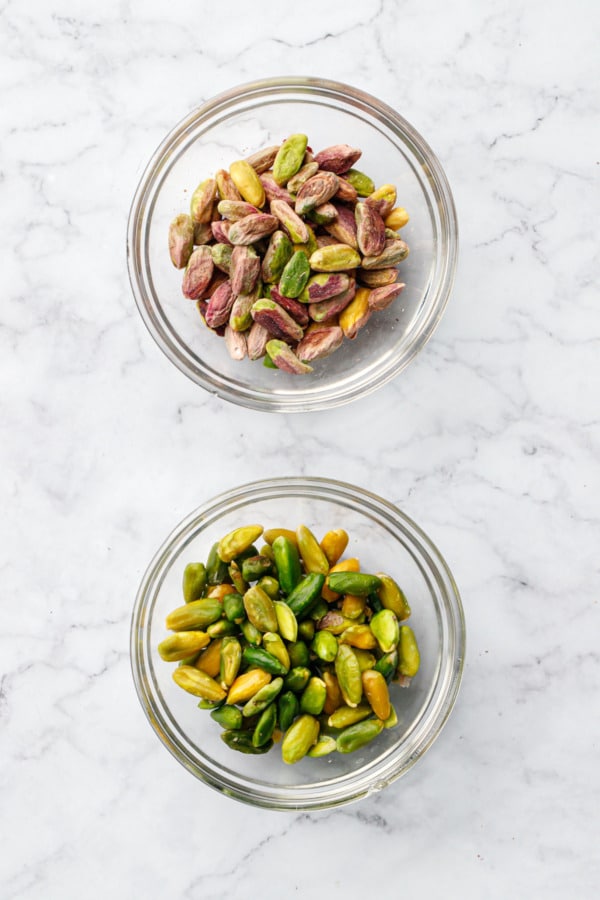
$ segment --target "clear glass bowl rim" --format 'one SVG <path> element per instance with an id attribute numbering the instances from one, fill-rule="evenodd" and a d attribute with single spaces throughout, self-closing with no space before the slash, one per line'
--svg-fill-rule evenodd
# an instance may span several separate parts
<path id="1" fill-rule="evenodd" d="M 355 801 L 385 787 L 407 772 L 435 741 L 452 711 L 458 694 L 464 665 L 466 638 L 464 614 L 458 589 L 451 572 L 438 549 L 420 527 L 393 504 L 364 489 L 348 483 L 320 477 L 281 477 L 248 483 L 214 497 L 185 517 L 170 534 L 152 559 L 141 581 L 131 618 L 130 655 L 134 684 L 146 717 L 162 742 L 176 759 L 195 776 L 220 792 L 249 804 L 272 809 L 289 810 L 330 808 Z M 258 789 L 249 779 L 230 777 L 224 778 L 192 757 L 176 738 L 155 702 L 147 673 L 145 624 L 172 559 L 201 522 L 208 522 L 244 503 L 296 495 L 306 496 L 311 494 L 320 498 L 360 504 L 380 519 L 396 526 L 428 560 L 442 593 L 443 607 L 439 612 L 444 616 L 452 652 L 445 668 L 441 666 L 439 680 L 445 671 L 445 686 L 437 699 L 426 734 L 414 734 L 402 754 L 386 763 L 382 769 L 346 778 L 341 786 L 335 786 L 335 780 L 322 784 L 288 788 L 277 786 L 267 790 L 263 783 Z"/>
<path id="2" fill-rule="evenodd" d="M 367 92 L 341 82 L 313 77 L 291 76 L 264 79 L 241 84 L 215 96 L 183 118 L 167 135 L 153 154 L 140 179 L 131 204 L 127 232 L 127 258 L 130 283 L 139 312 L 146 327 L 161 350 L 180 371 L 201 387 L 225 400 L 250 408 L 272 412 L 303 412 L 336 407 L 368 395 L 394 379 L 426 344 L 442 317 L 454 283 L 458 254 L 458 224 L 453 197 L 445 172 L 433 151 L 415 128 L 391 107 Z M 193 357 L 164 330 L 155 312 L 152 300 L 141 277 L 141 223 L 144 217 L 148 199 L 159 174 L 169 162 L 170 154 L 181 142 L 188 131 L 236 103 L 258 96 L 263 97 L 285 93 L 286 91 L 342 98 L 365 110 L 399 134 L 422 165 L 427 167 L 429 181 L 437 198 L 437 205 L 441 220 L 439 239 L 442 245 L 441 262 L 435 283 L 429 288 L 432 293 L 427 315 L 415 340 L 407 344 L 383 366 L 378 367 L 362 380 L 354 382 L 348 390 L 330 389 L 316 394 L 308 385 L 291 394 L 268 394 L 248 386 L 232 386 L 198 367 Z"/>

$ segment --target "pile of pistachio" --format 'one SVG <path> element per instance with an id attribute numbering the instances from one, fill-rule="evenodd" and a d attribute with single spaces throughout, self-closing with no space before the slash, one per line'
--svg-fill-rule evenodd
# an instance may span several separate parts
<path id="1" fill-rule="evenodd" d="M 264 359 L 265 364 L 297 375 L 313 371 L 308 362 L 327 356 L 339 347 L 345 338 L 353 339 L 375 311 L 387 308 L 405 287 L 398 280 L 397 265 L 408 256 L 409 248 L 396 232 L 409 221 L 405 208 L 396 207 L 396 188 L 388 183 L 377 189 L 370 177 L 353 167 L 362 152 L 345 144 L 331 146 L 313 155 L 305 134 L 293 134 L 280 145 L 269 147 L 203 181 L 192 194 L 190 213 L 176 216 L 169 229 L 169 249 L 173 265 L 185 269 L 182 288 L 184 296 L 195 301 L 205 324 L 224 338 L 232 359 Z"/>
<path id="2" fill-rule="evenodd" d="M 188 563 L 183 578 L 184 605 L 167 615 L 166 625 L 173 633 L 157 646 L 162 660 L 179 663 L 172 677 L 182 689 L 201 699 L 199 703 L 223 729 L 221 737 L 230 748 L 246 753 L 262 754 L 280 741 L 283 761 L 292 764 L 305 757 L 323 757 L 332 752 L 348 753 L 359 749 L 399 721 L 387 689 L 391 680 L 407 686 L 420 667 L 419 651 L 412 629 L 405 623 L 411 612 L 405 595 L 390 575 L 361 573 L 358 558 L 341 559 L 349 539 L 343 529 L 328 531 L 320 543 L 303 524 L 294 531 L 278 528 L 264 532 L 260 524 L 237 528 L 212 547 L 206 563 Z M 262 535 L 265 542 L 259 551 L 254 542 Z"/>

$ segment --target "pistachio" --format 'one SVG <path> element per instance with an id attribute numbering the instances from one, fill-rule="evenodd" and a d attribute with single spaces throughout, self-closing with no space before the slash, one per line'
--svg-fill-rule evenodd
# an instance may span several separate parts
<path id="1" fill-rule="evenodd" d="M 319 736 L 319 722 L 315 717 L 309 714 L 303 714 L 297 718 L 287 731 L 282 742 L 282 758 L 285 763 L 290 764 L 296 763 L 306 755 L 312 746 L 316 743 Z"/>
<path id="2" fill-rule="evenodd" d="M 263 533 L 263 525 L 253 524 L 252 525 L 242 526 L 235 529 L 227 534 L 218 542 L 217 551 L 219 559 L 225 563 L 229 563 L 253 545 L 255 540 Z"/>
<path id="3" fill-rule="evenodd" d="M 331 319 L 340 313 L 351 303 L 355 296 L 356 292 L 356 283 L 352 280 L 348 289 L 328 300 L 324 300 L 316 303 L 309 304 L 309 314 L 313 321 L 317 323 L 324 322 Z"/>
<path id="4" fill-rule="evenodd" d="M 355 208 L 355 216 L 357 224 L 357 239 L 360 252 L 366 256 L 376 256 L 382 252 L 384 248 L 386 239 L 384 222 L 378 211 L 372 206 L 365 203 L 358 203 Z"/>
<path id="5" fill-rule="evenodd" d="M 397 618 L 391 609 L 384 608 L 373 616 L 370 623 L 370 628 L 378 643 L 380 648 L 383 653 L 388 653 L 397 647 L 400 639 L 400 632 Z"/>
<path id="6" fill-rule="evenodd" d="M 333 204 L 337 212 L 336 218 L 331 222 L 323 226 L 327 233 L 337 239 L 339 243 L 346 244 L 358 251 L 357 230 L 356 218 L 353 210 L 341 204 Z"/>
<path id="7" fill-rule="evenodd" d="M 305 163 L 296 174 L 288 180 L 287 185 L 288 190 L 293 194 L 297 194 L 301 187 L 319 171 L 319 164 L 313 160 L 312 161 Z"/>
<path id="8" fill-rule="evenodd" d="M 326 556 L 320 546 L 311 530 L 304 525 L 299 525 L 296 531 L 297 541 L 299 550 L 304 566 L 306 573 L 320 573 L 326 575 L 329 571 L 329 564 Z"/>
<path id="9" fill-rule="evenodd" d="M 243 359 L 247 356 L 247 345 L 245 335 L 239 331 L 234 330 L 229 323 L 225 329 L 224 337 L 226 346 L 230 356 L 234 360 L 239 361 Z"/>
<path id="10" fill-rule="evenodd" d="M 233 200 L 222 200 L 217 204 L 217 209 L 219 213 L 223 218 L 233 222 L 252 214 L 257 214 L 261 211 L 257 207 L 245 201 Z"/>
<path id="11" fill-rule="evenodd" d="M 360 267 L 357 271 L 357 278 L 361 285 L 371 288 L 376 288 L 389 285 L 395 283 L 399 274 L 395 267 L 391 267 L 371 270 L 367 270 Z"/>
<path id="12" fill-rule="evenodd" d="M 278 152 L 280 148 L 280 145 L 275 145 L 260 150 L 248 157 L 246 157 L 246 162 L 250 164 L 257 174 L 261 174 L 271 168 Z"/>
<path id="13" fill-rule="evenodd" d="M 282 601 L 275 600 L 274 603 L 279 632 L 284 639 L 289 642 L 294 642 L 297 640 L 298 628 L 297 620 L 294 614 L 287 604 Z"/>
<path id="14" fill-rule="evenodd" d="M 226 701 L 228 705 L 236 705 L 240 703 L 244 703 L 252 698 L 257 692 L 271 681 L 272 677 L 270 674 L 259 668 L 255 668 L 238 676 L 229 689 Z"/>
<path id="15" fill-rule="evenodd" d="M 368 719 L 350 726 L 343 731 L 337 738 L 337 750 L 341 753 L 347 753 L 354 752 L 359 749 L 379 735 L 383 728 L 383 722 L 378 719 Z"/>
<path id="16" fill-rule="evenodd" d="M 291 374 L 306 374 L 312 372 L 312 367 L 300 361 L 294 352 L 284 341 L 275 339 L 269 341 L 266 346 L 268 355 L 278 368 Z"/>
<path id="17" fill-rule="evenodd" d="M 385 226 L 391 229 L 397 230 L 403 227 L 409 222 L 409 214 L 403 207 L 397 207 L 392 209 L 389 214 L 385 216 Z"/>
<path id="18" fill-rule="evenodd" d="M 172 676 L 174 681 L 181 687 L 188 692 L 209 701 L 218 702 L 226 698 L 226 692 L 216 681 L 201 670 L 191 666 L 184 665 L 175 669 Z"/>
<path id="19" fill-rule="evenodd" d="M 354 339 L 360 330 L 366 323 L 370 317 L 372 311 L 369 305 L 369 300 L 370 290 L 367 288 L 360 288 L 356 291 L 356 295 L 340 314 L 339 324 L 346 338 Z"/>
<path id="20" fill-rule="evenodd" d="M 310 749 L 307 754 L 308 757 L 315 758 L 320 758 L 330 754 L 337 749 L 337 744 L 335 739 L 328 735 L 322 735 Z"/>
<path id="21" fill-rule="evenodd" d="M 377 211 L 381 217 L 385 219 L 392 211 L 395 203 L 397 194 L 395 186 L 390 184 L 385 184 L 369 195 L 365 200 L 365 205 L 371 207 Z"/>
<path id="22" fill-rule="evenodd" d="M 261 273 L 263 281 L 272 284 L 278 282 L 286 265 L 292 256 L 293 250 L 291 242 L 287 235 L 282 230 L 276 230 L 271 235 L 268 247 L 263 259 L 262 264 Z"/>
<path id="23" fill-rule="evenodd" d="M 182 291 L 185 297 L 189 299 L 198 299 L 202 294 L 210 283 L 214 270 L 214 266 L 210 247 L 203 245 L 198 247 L 191 253 L 186 267 L 182 285 Z"/>
<path id="24" fill-rule="evenodd" d="M 310 325 L 303 337 L 296 347 L 296 355 L 303 361 L 312 361 L 323 358 L 331 354 L 341 346 L 344 336 L 342 329 L 338 326 L 316 325 Z"/>
<path id="25" fill-rule="evenodd" d="M 234 247 L 231 255 L 230 276 L 231 286 L 233 291 L 236 295 L 251 292 L 255 285 L 259 275 L 261 266 L 261 262 L 256 252 L 252 247 L 239 245 Z"/>
<path id="26" fill-rule="evenodd" d="M 225 274 L 229 275 L 231 266 L 231 260 L 233 248 L 232 245 L 223 243 L 216 243 L 210 247 L 211 254 L 213 261 L 215 267 Z"/>
<path id="27" fill-rule="evenodd" d="M 251 292 L 237 295 L 235 299 L 230 312 L 229 324 L 234 331 L 243 332 L 250 328 L 253 322 L 251 311 L 254 304 L 257 300 L 260 293 L 260 288 L 258 284 Z"/>
<path id="28" fill-rule="evenodd" d="M 271 291 L 271 299 L 284 309 L 299 325 L 303 327 L 307 326 L 310 320 L 306 306 L 293 298 L 284 296 L 273 284 Z"/>
<path id="29" fill-rule="evenodd" d="M 212 233 L 215 240 L 220 243 L 232 245 L 228 235 L 232 223 L 225 221 L 211 221 L 211 227 Z"/>
<path id="30" fill-rule="evenodd" d="M 326 148 L 315 155 L 315 160 L 319 165 L 320 168 L 337 174 L 342 174 L 347 172 L 362 155 L 362 151 L 357 148 L 353 148 L 346 144 L 338 144 Z"/>
<path id="31" fill-rule="evenodd" d="M 181 631 L 166 638 L 158 645 L 158 652 L 162 659 L 168 662 L 172 662 L 185 659 L 197 653 L 209 644 L 210 640 L 209 636 L 202 631 L 195 630 L 191 631 Z"/>
<path id="32" fill-rule="evenodd" d="M 244 605 L 248 619 L 260 632 L 276 631 L 278 627 L 276 615 L 272 600 L 264 590 L 255 585 L 247 590 L 244 596 Z"/>
<path id="33" fill-rule="evenodd" d="M 266 173 L 259 176 L 267 201 L 281 200 L 289 204 L 293 204 L 293 199 L 289 191 L 277 184 L 277 183 L 271 174 Z"/>
<path id="34" fill-rule="evenodd" d="M 335 273 L 321 273 L 311 276 L 299 297 L 302 302 L 309 303 L 316 303 L 337 296 L 348 289 L 352 281 L 351 277 L 345 273 L 333 272 Z"/>
<path id="35" fill-rule="evenodd" d="M 303 250 L 298 250 L 291 257 L 283 270 L 279 283 L 279 290 L 284 297 L 295 298 L 301 294 L 305 287 L 310 276 L 310 267 L 307 255 Z"/>
<path id="36" fill-rule="evenodd" d="M 278 221 L 276 216 L 262 213 L 248 215 L 234 222 L 229 229 L 228 234 L 228 240 L 235 245 L 248 245 L 270 235 L 278 227 Z"/>
<path id="37" fill-rule="evenodd" d="M 232 163 L 229 168 L 230 175 L 236 187 L 244 200 L 259 208 L 263 206 L 265 202 L 265 194 L 263 186 L 255 169 L 245 160 L 239 160 Z"/>
<path id="38" fill-rule="evenodd" d="M 391 707 L 388 688 L 387 684 L 382 674 L 376 671 L 371 669 L 362 672 L 363 691 L 373 711 L 378 718 L 385 721 L 389 716 L 391 711 Z"/>
<path id="39" fill-rule="evenodd" d="M 232 290 L 230 281 L 226 280 L 219 286 L 210 299 L 205 314 L 205 318 L 207 325 L 211 328 L 216 328 L 227 323 L 235 300 L 235 296 Z"/>
<path id="40" fill-rule="evenodd" d="M 403 290 L 406 284 L 397 282 L 395 283 L 375 288 L 371 291 L 368 299 L 369 307 L 375 311 L 380 311 L 388 307 L 399 295 Z"/>
<path id="41" fill-rule="evenodd" d="M 349 645 L 340 643 L 335 661 L 335 672 L 343 698 L 346 704 L 351 707 L 356 707 L 359 703 L 362 697 L 362 684 L 360 667 L 357 659 L 352 649 Z"/>
<path id="42" fill-rule="evenodd" d="M 367 718 L 372 714 L 372 710 L 370 706 L 366 704 L 361 704 L 355 707 L 340 706 L 329 716 L 327 724 L 331 727 L 337 729 L 343 729 Z"/>
<path id="43" fill-rule="evenodd" d="M 266 352 L 266 346 L 271 337 L 269 331 L 262 325 L 258 321 L 254 321 L 247 335 L 247 351 L 249 359 L 254 360 L 258 359 L 264 356 Z"/>
<path id="44" fill-rule="evenodd" d="M 292 134 L 280 147 L 273 161 L 273 178 L 278 185 L 285 185 L 289 180 L 293 176 L 300 170 L 303 162 L 308 141 L 307 135 L 302 134 Z"/>
<path id="45" fill-rule="evenodd" d="M 414 677 L 418 672 L 420 665 L 420 656 L 418 647 L 414 633 L 409 626 L 403 625 L 400 628 L 400 639 L 398 648 L 399 652 L 399 660 L 398 671 L 400 675 L 410 678 Z"/>
<path id="46" fill-rule="evenodd" d="M 361 264 L 361 259 L 357 251 L 348 245 L 340 243 L 330 246 L 321 248 L 315 251 L 311 256 L 309 261 L 311 268 L 319 272 L 338 272 L 357 267 Z"/>
<path id="47" fill-rule="evenodd" d="M 197 628 L 202 629 L 219 619 L 222 611 L 221 602 L 216 598 L 205 597 L 185 604 L 170 612 L 167 616 L 165 622 L 167 629 L 174 631 L 186 631 Z"/>
<path id="48" fill-rule="evenodd" d="M 281 691 L 283 686 L 283 679 L 280 677 L 276 677 L 269 683 L 261 688 L 247 701 L 242 709 L 242 714 L 244 718 L 248 718 L 260 713 L 275 700 Z"/>
<path id="49" fill-rule="evenodd" d="M 325 202 L 311 210 L 308 215 L 312 222 L 318 225 L 324 225 L 332 222 L 338 217 L 338 211 L 335 205 L 329 202 Z"/>
<path id="50" fill-rule="evenodd" d="M 220 684 L 226 690 L 232 685 L 236 678 L 242 661 L 242 650 L 240 642 L 236 637 L 230 636 L 226 636 L 222 638 L 220 657 Z"/>
<path id="51" fill-rule="evenodd" d="M 372 269 L 387 268 L 397 264 L 405 259 L 409 253 L 409 248 L 403 240 L 386 239 L 383 251 L 379 254 L 374 256 L 364 256 L 362 262 L 362 267 L 368 270 Z"/>
<path id="52" fill-rule="evenodd" d="M 273 300 L 261 299 L 254 304 L 251 311 L 253 319 L 265 327 L 271 335 L 280 340 L 295 341 L 301 340 L 303 336 L 303 329 L 287 312 Z"/>
<path id="53" fill-rule="evenodd" d="M 213 214 L 213 206 L 215 201 L 217 188 L 215 179 L 209 178 L 200 183 L 193 193 L 191 198 L 190 209 L 191 217 L 194 223 L 210 222 Z"/>
<path id="54" fill-rule="evenodd" d="M 242 199 L 241 195 L 237 189 L 229 173 L 225 169 L 220 169 L 215 176 L 218 194 L 221 200 L 226 200 L 241 201 Z"/>
<path id="55" fill-rule="evenodd" d="M 345 178 L 356 190 L 359 196 L 366 197 L 373 193 L 375 189 L 375 186 L 371 178 L 362 172 L 351 167 L 345 174 Z"/>
<path id="56" fill-rule="evenodd" d="M 335 565 L 342 555 L 348 544 L 349 536 L 345 530 L 340 528 L 331 530 L 326 533 L 320 543 L 321 548 L 325 554 L 330 566 Z"/>
<path id="57" fill-rule="evenodd" d="M 305 182 L 300 188 L 296 196 L 295 206 L 295 210 L 298 215 L 304 215 L 330 200 L 336 193 L 338 189 L 339 181 L 338 177 L 332 172 L 319 172 Z"/>
<path id="58" fill-rule="evenodd" d="M 339 178 L 338 191 L 335 198 L 344 202 L 355 203 L 358 198 L 358 193 L 355 187 L 348 181 L 344 177 L 340 176 Z"/>
<path id="59" fill-rule="evenodd" d="M 184 268 L 187 264 L 192 252 L 194 243 L 194 223 L 189 215 L 183 214 L 176 217 L 171 223 L 169 229 L 169 251 L 172 263 L 177 268 Z"/>
<path id="60" fill-rule="evenodd" d="M 270 203 L 270 208 L 271 214 L 279 220 L 291 238 L 292 242 L 299 243 L 303 243 L 309 240 L 309 233 L 306 223 L 297 215 L 289 204 L 283 200 L 279 199 L 273 199 Z"/>

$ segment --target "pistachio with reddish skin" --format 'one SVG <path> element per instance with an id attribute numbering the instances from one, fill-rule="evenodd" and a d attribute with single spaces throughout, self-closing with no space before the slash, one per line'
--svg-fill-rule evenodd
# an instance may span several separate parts
<path id="1" fill-rule="evenodd" d="M 309 316 L 316 322 L 324 322 L 337 315 L 345 309 L 354 298 L 356 291 L 356 283 L 352 280 L 350 285 L 346 290 L 330 299 L 309 304 Z"/>
<path id="2" fill-rule="evenodd" d="M 394 207 L 396 200 L 397 194 L 395 186 L 390 184 L 385 184 L 376 190 L 365 199 L 365 204 L 373 208 L 385 219 L 390 213 Z"/>
<path id="3" fill-rule="evenodd" d="M 241 293 L 236 296 L 230 312 L 229 323 L 233 330 L 243 332 L 250 328 L 253 322 L 251 311 L 254 304 L 260 297 L 260 282 L 249 292 L 245 293 Z"/>
<path id="4" fill-rule="evenodd" d="M 304 327 L 307 326 L 310 320 L 306 306 L 295 299 L 284 296 L 279 290 L 275 284 L 271 289 L 271 299 L 277 303 L 300 325 Z"/>
<path id="5" fill-rule="evenodd" d="M 213 177 L 204 181 L 197 187 L 192 195 L 190 206 L 190 212 L 192 220 L 196 223 L 208 222 L 212 219 L 214 201 L 216 197 L 216 181 Z"/>
<path id="6" fill-rule="evenodd" d="M 272 215 L 276 217 L 285 229 L 294 243 L 304 243 L 308 241 L 309 237 L 309 233 L 306 225 L 302 219 L 296 214 L 290 205 L 283 200 L 275 199 L 270 202 L 270 208 Z"/>
<path id="7" fill-rule="evenodd" d="M 267 200 L 271 201 L 277 199 L 282 200 L 289 204 L 293 204 L 293 199 L 289 191 L 277 184 L 272 175 L 268 173 L 260 175 L 260 180 L 262 184 Z"/>
<path id="8" fill-rule="evenodd" d="M 357 226 L 354 211 L 350 209 L 342 204 L 333 204 L 337 211 L 337 217 L 330 223 L 324 225 L 325 231 L 340 242 L 352 247 L 356 250 L 358 249 L 357 232 Z"/>
<path id="9" fill-rule="evenodd" d="M 183 268 L 187 265 L 193 249 L 194 239 L 194 223 L 189 215 L 183 214 L 176 217 L 170 224 L 168 241 L 170 257 L 173 264 L 177 268 Z"/>
<path id="10" fill-rule="evenodd" d="M 318 172 L 319 168 L 318 163 L 311 161 L 304 164 L 298 172 L 298 173 L 288 180 L 287 188 L 290 192 L 296 194 L 305 183 L 314 175 Z"/>
<path id="11" fill-rule="evenodd" d="M 295 351 L 298 358 L 304 361 L 310 361 L 326 357 L 337 349 L 342 344 L 344 337 L 342 329 L 338 326 L 332 326 L 314 325 L 307 329 L 302 340 L 298 344 Z"/>
<path id="12" fill-rule="evenodd" d="M 303 329 L 282 307 L 273 300 L 261 299 L 254 304 L 251 311 L 252 317 L 267 329 L 273 337 L 286 341 L 296 342 L 301 340 L 303 335 Z"/>
<path id="13" fill-rule="evenodd" d="M 315 161 L 318 162 L 320 169 L 326 170 L 338 174 L 342 174 L 351 169 L 354 164 L 362 155 L 362 151 L 357 148 L 353 148 L 346 144 L 337 144 L 324 149 L 315 155 Z"/>
<path id="14" fill-rule="evenodd" d="M 336 208 L 333 203 L 326 202 L 312 209 L 308 215 L 312 222 L 318 225 L 328 224 L 336 219 L 338 214 Z"/>
<path id="15" fill-rule="evenodd" d="M 225 221 L 213 221 L 211 224 L 211 229 L 214 237 L 217 242 L 232 245 L 232 243 L 229 239 L 228 234 L 232 223 Z"/>
<path id="16" fill-rule="evenodd" d="M 201 245 L 194 250 L 189 259 L 185 272 L 182 285 L 182 291 L 185 297 L 189 299 L 199 299 L 209 284 L 213 274 L 214 266 L 211 252 L 209 247 L 205 245 Z"/>
<path id="17" fill-rule="evenodd" d="M 338 189 L 339 179 L 333 172 L 319 172 L 307 180 L 297 193 L 295 204 L 295 210 L 298 215 L 305 215 L 316 207 L 327 202 L 335 195 Z"/>
<path id="18" fill-rule="evenodd" d="M 226 325 L 224 337 L 226 346 L 231 358 L 237 361 L 242 360 L 247 354 L 247 344 L 245 334 L 234 330 L 230 325 Z"/>
<path id="19" fill-rule="evenodd" d="M 266 354 L 266 346 L 268 342 L 272 337 L 267 329 L 257 321 L 255 320 L 247 334 L 247 349 L 248 357 L 252 360 L 260 359 Z"/>
<path id="20" fill-rule="evenodd" d="M 369 305 L 372 311 L 380 311 L 387 308 L 399 295 L 403 290 L 406 284 L 395 282 L 397 283 L 382 286 L 372 289 L 369 298 Z"/>
<path id="21" fill-rule="evenodd" d="M 300 361 L 294 352 L 284 341 L 275 339 L 269 341 L 266 346 L 267 353 L 274 364 L 280 369 L 291 374 L 307 374 L 312 372 L 312 367 Z"/>
<path id="22" fill-rule="evenodd" d="M 346 202 L 355 203 L 358 198 L 358 193 L 355 187 L 343 177 L 339 175 L 338 190 L 336 195 L 336 199 Z"/>
<path id="23" fill-rule="evenodd" d="M 257 207 L 245 201 L 229 200 L 222 200 L 217 204 L 217 209 L 219 213 L 223 218 L 233 222 L 243 218 L 248 215 L 253 214 L 257 214 L 261 211 Z"/>
<path id="24" fill-rule="evenodd" d="M 398 272 L 396 268 L 392 267 L 370 270 L 366 270 L 361 267 L 357 271 L 357 277 L 360 283 L 367 287 L 374 288 L 392 284 L 395 282 L 398 276 Z"/>
<path id="25" fill-rule="evenodd" d="M 219 286 L 210 299 L 205 315 L 206 324 L 213 329 L 225 325 L 228 321 L 235 297 L 231 287 L 231 283 L 228 279 Z"/>
<path id="26" fill-rule="evenodd" d="M 344 292 L 350 287 L 351 279 L 347 273 L 322 273 L 314 275 L 310 278 L 306 286 L 300 295 L 299 299 L 303 302 L 308 303 L 315 303 L 332 298 Z"/>
<path id="27" fill-rule="evenodd" d="M 280 148 L 280 145 L 274 145 L 258 151 L 250 156 L 246 157 L 246 161 L 252 166 L 259 175 L 270 169 Z"/>
<path id="28" fill-rule="evenodd" d="M 248 215 L 233 223 L 229 229 L 228 234 L 228 240 L 235 245 L 248 245 L 269 235 L 278 228 L 278 219 L 273 215 L 262 213 Z"/>
<path id="29" fill-rule="evenodd" d="M 213 237 L 212 230 L 210 222 L 194 223 L 194 245 L 198 246 L 209 243 Z"/>
<path id="30" fill-rule="evenodd" d="M 216 173 L 215 178 L 216 181 L 218 194 L 221 200 L 241 201 L 242 199 L 241 195 L 237 189 L 229 173 L 226 170 L 222 169 Z"/>
<path id="31" fill-rule="evenodd" d="M 386 268 L 397 264 L 405 259 L 409 253 L 408 245 L 403 240 L 390 238 L 385 241 L 384 247 L 381 253 L 375 256 L 369 256 L 363 257 L 362 264 L 362 268 L 369 270 L 371 269 Z"/>
<path id="32" fill-rule="evenodd" d="M 254 288 L 260 272 L 261 262 L 259 257 L 251 247 L 239 245 L 234 247 L 231 256 L 230 277 L 232 289 L 235 295 L 249 293 Z"/>
<path id="33" fill-rule="evenodd" d="M 366 256 L 376 256 L 382 252 L 384 248 L 386 239 L 385 226 L 383 219 L 376 209 L 365 202 L 363 203 L 358 203 L 355 208 L 355 217 L 357 225 L 357 240 L 359 249 L 362 254 Z"/>

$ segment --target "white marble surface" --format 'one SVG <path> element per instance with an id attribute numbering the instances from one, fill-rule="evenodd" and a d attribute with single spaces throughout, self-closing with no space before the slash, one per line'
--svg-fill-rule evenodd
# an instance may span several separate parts
<path id="1" fill-rule="evenodd" d="M 506 897 L 591 899 L 599 896 L 599 525 L 598 112 L 598 7 L 594 1 L 512 3 L 364 0 L 359 4 L 200 3 L 112 0 L 99 4 L 3 0 L 0 12 L 2 111 L 0 154 L 0 233 L 2 288 L 0 340 L 1 403 L 0 896 L 5 900 L 69 900 L 73 898 L 241 898 L 407 896 L 494 900 Z M 461 588 L 468 624 L 468 656 L 459 703 L 437 744 L 404 779 L 374 798 L 334 812 L 300 815 L 255 811 L 208 790 L 174 762 L 149 728 L 135 695 L 129 669 L 128 634 L 132 601 L 144 567 L 167 532 L 191 509 L 220 490 L 264 475 L 327 474 L 358 483 L 398 503 L 427 530 L 443 551 Z M 357 85 L 397 107 L 431 142 L 451 180 L 461 223 L 461 260 L 451 303 L 432 341 L 401 377 L 373 397 L 324 416 L 268 416 L 224 404 L 194 386 L 168 363 L 147 335 L 133 303 L 124 266 L 126 216 L 137 178 L 156 144 L 176 121 L 208 97 L 245 80 L 280 74 L 324 75 Z M 344 436 L 359 420 L 370 435 L 369 446 Z"/>

